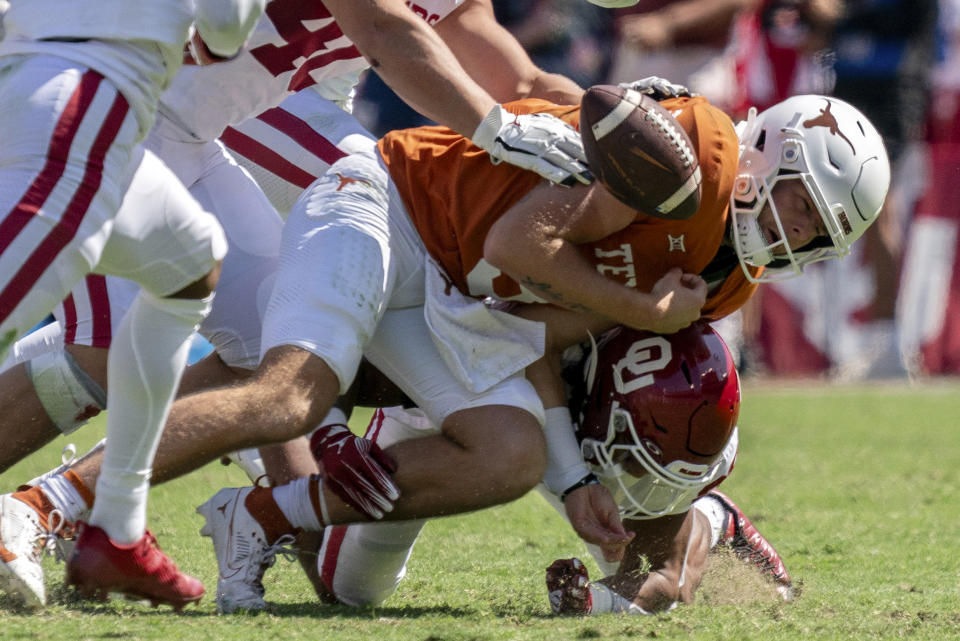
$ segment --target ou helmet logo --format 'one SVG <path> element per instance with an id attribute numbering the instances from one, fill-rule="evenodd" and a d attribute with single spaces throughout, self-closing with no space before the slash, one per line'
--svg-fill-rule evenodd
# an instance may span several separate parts
<path id="1" fill-rule="evenodd" d="M 672 360 L 672 351 L 670 342 L 662 336 L 654 336 L 636 341 L 632 344 L 623 357 L 614 366 L 614 384 L 617 391 L 621 394 L 627 394 L 652 384 L 654 380 L 653 373 L 659 371 Z"/>

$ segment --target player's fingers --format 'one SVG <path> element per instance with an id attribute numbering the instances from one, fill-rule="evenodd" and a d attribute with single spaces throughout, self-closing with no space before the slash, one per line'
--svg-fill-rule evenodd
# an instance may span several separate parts
<path id="1" fill-rule="evenodd" d="M 378 465 L 391 474 L 397 471 L 398 467 L 396 461 L 387 453 L 378 446 L 374 444 L 371 450 L 371 455 Z"/>

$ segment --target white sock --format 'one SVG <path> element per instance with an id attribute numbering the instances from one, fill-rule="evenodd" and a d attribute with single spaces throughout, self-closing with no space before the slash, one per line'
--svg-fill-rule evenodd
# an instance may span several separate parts
<path id="1" fill-rule="evenodd" d="M 323 529 L 323 525 L 318 518 L 310 498 L 310 477 L 302 477 L 287 484 L 273 489 L 273 498 L 280 510 L 292 525 L 310 531 L 319 531 Z"/>
<path id="2" fill-rule="evenodd" d="M 711 536 L 710 548 L 715 547 L 723 533 L 727 515 L 726 511 L 720 502 L 711 496 L 707 495 L 700 498 L 693 502 L 692 507 L 696 509 L 704 515 L 708 520 L 710 526 Z"/>
<path id="3" fill-rule="evenodd" d="M 592 597 L 592 607 L 590 611 L 592 614 L 599 613 L 609 613 L 643 615 L 651 615 L 652 613 L 647 611 L 641 607 L 612 590 L 604 584 L 591 582 L 588 587 Z M 671 611 L 676 605 L 675 601 L 666 611 Z"/>
<path id="4" fill-rule="evenodd" d="M 142 290 L 122 320 L 109 352 L 108 375 L 107 442 L 95 494 L 97 498 L 89 522 L 104 529 L 110 538 L 121 544 L 133 543 L 143 536 L 146 525 L 146 503 L 152 465 L 158 442 L 187 359 L 193 333 L 208 312 L 212 299 L 185 299 L 159 298 Z"/>
<path id="5" fill-rule="evenodd" d="M 330 536 L 326 534 L 317 561 L 318 570 L 331 582 L 328 586 L 341 603 L 356 607 L 381 604 L 394 592 L 406 573 L 406 565 L 416 540 L 427 520 L 350 524 L 336 544 L 331 544 Z"/>
<path id="6" fill-rule="evenodd" d="M 60 511 L 66 521 L 71 523 L 86 519 L 89 514 L 90 507 L 81 496 L 72 483 L 59 473 L 42 480 L 38 485 L 56 509 Z"/>

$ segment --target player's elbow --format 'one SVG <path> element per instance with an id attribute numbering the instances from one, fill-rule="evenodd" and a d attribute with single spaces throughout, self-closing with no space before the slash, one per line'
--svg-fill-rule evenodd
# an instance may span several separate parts
<path id="1" fill-rule="evenodd" d="M 484 241 L 483 254 L 485 260 L 490 264 L 506 274 L 512 275 L 525 272 L 525 263 L 534 253 L 534 247 L 537 243 L 531 238 L 531 234 L 526 230 L 508 220 L 501 218 L 489 231 Z"/>

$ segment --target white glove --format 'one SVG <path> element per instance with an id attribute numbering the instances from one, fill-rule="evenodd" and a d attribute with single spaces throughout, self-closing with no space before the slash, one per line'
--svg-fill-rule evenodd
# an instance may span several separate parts
<path id="1" fill-rule="evenodd" d="M 587 184 L 593 181 L 586 164 L 586 159 L 579 133 L 567 123 L 551 115 L 542 113 L 518 115 L 512 114 L 497 103 L 482 121 L 470 139 L 489 154 L 493 163 L 498 164 L 503 161 L 537 173 L 552 182 L 569 186 L 576 181 Z"/>
<path id="2" fill-rule="evenodd" d="M 696 95 L 685 86 L 673 83 L 663 78 L 655 76 L 651 76 L 632 82 L 620 83 L 619 86 L 625 88 L 632 89 L 641 93 L 645 93 L 652 96 L 655 100 L 660 101 L 670 98 L 685 97 L 691 97 Z"/>

